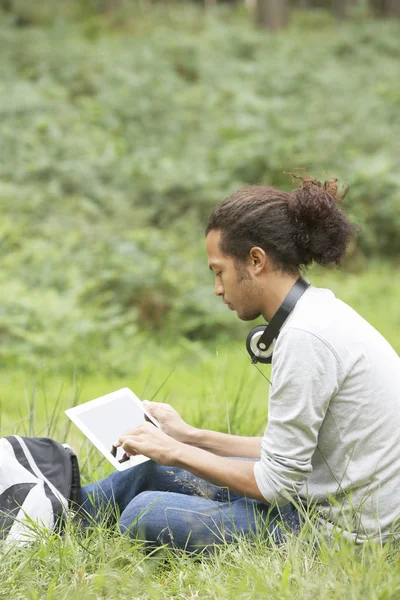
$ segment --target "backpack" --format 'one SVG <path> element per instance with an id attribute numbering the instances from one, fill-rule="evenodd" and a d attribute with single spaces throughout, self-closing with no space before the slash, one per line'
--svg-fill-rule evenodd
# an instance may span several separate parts
<path id="1" fill-rule="evenodd" d="M 0 544 L 5 541 L 21 544 L 31 541 L 35 530 L 34 523 L 40 524 L 50 529 L 59 529 L 69 509 L 79 502 L 80 494 L 80 477 L 78 459 L 70 447 L 48 438 L 30 438 L 13 435 L 0 439 Z"/>

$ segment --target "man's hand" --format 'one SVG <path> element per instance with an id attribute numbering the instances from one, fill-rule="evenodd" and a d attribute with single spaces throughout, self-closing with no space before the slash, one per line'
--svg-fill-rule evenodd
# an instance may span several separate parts
<path id="1" fill-rule="evenodd" d="M 190 443 L 191 434 L 195 431 L 195 428 L 187 424 L 173 407 L 168 404 L 148 401 L 144 401 L 143 404 L 147 411 L 153 416 L 157 418 L 161 426 L 162 431 L 176 440 L 185 443 Z"/>
<path id="2" fill-rule="evenodd" d="M 181 444 L 152 424 L 145 423 L 126 434 L 121 436 L 115 446 L 121 446 L 128 456 L 141 454 L 153 460 L 158 463 L 168 466 L 173 466 L 176 459 L 176 453 L 178 448 Z"/>
<path id="3" fill-rule="evenodd" d="M 202 449 L 185 444 L 171 437 L 152 424 L 146 422 L 128 433 L 121 436 L 115 446 L 122 446 L 127 456 L 141 454 L 162 465 L 182 468 L 217 486 L 227 487 L 235 493 L 265 502 L 255 480 L 254 473 L 254 462 L 234 460 L 217 456 Z"/>

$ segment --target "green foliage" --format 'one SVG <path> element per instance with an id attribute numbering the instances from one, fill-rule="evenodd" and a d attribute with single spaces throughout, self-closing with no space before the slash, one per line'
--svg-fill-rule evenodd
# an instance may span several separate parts
<path id="1" fill-rule="evenodd" d="M 345 204 L 353 220 L 364 226 L 359 245 L 364 256 L 398 258 L 400 251 L 399 107 L 398 60 L 400 46 L 398 24 L 364 22 L 335 26 L 328 20 L 319 30 L 297 26 L 278 36 L 256 31 L 241 12 L 214 11 L 212 17 L 193 7 L 172 9 L 159 6 L 149 11 L 127 12 L 126 22 L 91 17 L 74 25 L 52 3 L 42 5 L 55 8 L 36 20 L 43 25 L 19 28 L 7 14 L 0 21 L 0 239 L 2 300 L 0 314 L 1 362 L 23 361 L 33 364 L 50 358 L 89 369 L 96 364 L 127 364 L 142 351 L 144 339 L 174 336 L 177 347 L 185 338 L 202 339 L 244 331 L 214 298 L 203 249 L 203 229 L 210 210 L 225 196 L 243 184 L 254 183 L 290 187 L 291 181 L 282 171 L 302 167 L 317 175 L 335 175 L 352 187 Z"/>

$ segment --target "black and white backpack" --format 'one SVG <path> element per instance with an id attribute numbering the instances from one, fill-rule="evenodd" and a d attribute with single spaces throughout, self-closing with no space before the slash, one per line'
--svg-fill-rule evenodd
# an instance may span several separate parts
<path id="1" fill-rule="evenodd" d="M 79 501 L 80 489 L 80 478 L 77 458 L 70 447 L 48 438 L 31 438 L 14 435 L 0 439 L 0 542 L 13 542 L 21 544 L 31 540 L 34 534 L 34 523 L 53 529 L 57 527 L 73 505 Z"/>

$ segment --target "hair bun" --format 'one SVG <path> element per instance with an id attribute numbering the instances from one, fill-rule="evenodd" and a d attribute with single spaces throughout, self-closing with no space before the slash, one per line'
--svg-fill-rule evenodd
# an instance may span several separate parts
<path id="1" fill-rule="evenodd" d="M 339 263 L 344 254 L 349 241 L 354 231 L 354 227 L 347 220 L 342 210 L 338 204 L 346 195 L 349 188 L 345 186 L 342 194 L 339 193 L 338 179 L 333 179 L 322 183 L 310 176 L 302 177 L 294 175 L 295 178 L 300 180 L 300 186 L 289 194 L 288 205 L 289 210 L 295 223 L 296 241 L 303 264 L 307 265 L 314 261 L 322 265 L 333 263 Z"/>
<path id="2" fill-rule="evenodd" d="M 349 189 L 346 185 L 342 194 L 339 194 L 339 188 L 337 179 L 328 180 L 323 183 L 311 177 L 300 177 L 295 175 L 293 176 L 301 180 L 299 187 L 290 193 L 289 207 L 292 213 L 298 217 L 316 219 L 326 217 L 335 210 L 337 202 L 343 200 Z"/>

